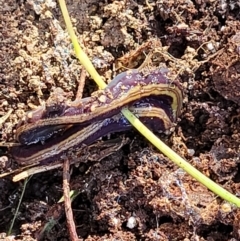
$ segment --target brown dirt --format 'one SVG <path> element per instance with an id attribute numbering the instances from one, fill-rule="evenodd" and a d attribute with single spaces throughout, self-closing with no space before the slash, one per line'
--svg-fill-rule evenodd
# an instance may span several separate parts
<path id="1" fill-rule="evenodd" d="M 174 132 L 169 136 L 160 136 L 165 142 L 202 172 L 234 194 L 240 197 L 240 163 L 239 159 L 240 131 L 240 5 L 238 0 L 225 1 L 199 0 L 194 1 L 128 0 L 113 1 L 93 0 L 68 0 L 67 5 L 81 44 L 107 83 L 125 67 L 132 68 L 150 64 L 164 64 L 171 70 L 172 76 L 180 76 L 184 87 L 185 96 L 182 114 Z M 108 156 L 99 162 L 88 160 L 72 168 L 71 189 L 80 192 L 73 202 L 73 211 L 78 234 L 81 239 L 89 240 L 240 240 L 240 210 L 217 197 L 185 173 L 157 151 L 141 136 L 134 131 L 126 134 L 130 141 L 112 155 Z M 18 122 L 28 111 L 46 101 L 56 87 L 61 87 L 72 100 L 77 92 L 77 84 L 80 77 L 81 67 L 75 57 L 58 5 L 55 1 L 28 1 L 0 0 L 0 138 L 1 143 L 14 142 L 14 133 Z M 5 238 L 22 190 L 23 182 L 13 183 L 10 176 L 0 180 L 0 240 L 34 240 L 40 237 L 45 223 L 56 224 L 42 235 L 42 240 L 69 240 L 63 206 L 57 203 L 62 195 L 62 170 L 58 169 L 33 176 L 28 183 L 12 233 L 12 237 Z M 8 156 L 8 148 L 2 146 L 0 150 L 0 161 L 2 172 L 6 172 L 18 164 Z M 84 96 L 89 95 L 96 87 L 87 76 Z M 148 56 L 152 57 L 150 63 L 145 61 Z"/>

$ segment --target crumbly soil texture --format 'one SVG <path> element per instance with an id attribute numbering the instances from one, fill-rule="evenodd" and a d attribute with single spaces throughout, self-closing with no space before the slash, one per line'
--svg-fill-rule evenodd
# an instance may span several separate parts
<path id="1" fill-rule="evenodd" d="M 68 0 L 66 2 L 71 19 L 80 44 L 106 83 L 119 73 L 134 68 L 157 68 L 162 65 L 168 68 L 171 78 L 180 80 L 184 90 L 183 111 L 170 135 L 158 134 L 160 138 L 176 152 L 204 174 L 236 196 L 240 196 L 240 68 L 240 0 L 178 0 L 174 1 L 156 0 Z M 114 150 L 103 158 L 96 156 L 100 147 L 98 143 L 76 164 L 71 166 L 70 188 L 77 194 L 72 203 L 73 215 L 79 240 L 203 240 L 240 240 L 240 212 L 238 208 L 218 197 L 165 157 L 135 130 L 130 132 L 111 135 L 102 139 L 101 143 L 114 143 Z M 16 143 L 15 134 L 18 123 L 23 119 L 27 112 L 45 103 L 56 89 L 73 101 L 76 96 L 81 78 L 82 68 L 74 53 L 58 3 L 54 0 L 0 0 L 0 165 L 2 174 L 21 167 L 11 156 L 9 144 Z M 59 201 L 63 195 L 63 175 L 62 168 L 52 170 L 34 175 L 28 180 L 19 209 L 17 207 L 24 188 L 23 181 L 13 182 L 11 175 L 0 179 L 0 240 L 70 240 L 63 203 Z M 98 89 L 88 74 L 86 74 L 83 97 L 89 96 Z M 9 229 L 14 218 L 13 228 Z"/>

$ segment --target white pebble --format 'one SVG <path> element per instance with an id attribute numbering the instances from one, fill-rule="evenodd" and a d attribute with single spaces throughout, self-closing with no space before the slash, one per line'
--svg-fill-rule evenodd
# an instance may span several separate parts
<path id="1" fill-rule="evenodd" d="M 131 216 L 131 218 L 130 216 L 127 222 L 127 225 L 126 226 L 130 229 L 132 229 L 137 226 L 137 221 L 135 217 Z"/>

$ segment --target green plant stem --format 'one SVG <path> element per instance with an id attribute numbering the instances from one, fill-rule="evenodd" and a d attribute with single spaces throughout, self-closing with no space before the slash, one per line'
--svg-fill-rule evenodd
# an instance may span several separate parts
<path id="1" fill-rule="evenodd" d="M 176 153 L 163 142 L 147 128 L 136 118 L 133 115 L 129 110 L 125 109 L 123 109 L 123 113 L 124 115 L 133 126 L 137 126 L 138 131 L 143 135 L 156 147 L 165 155 L 176 164 L 201 183 L 216 194 L 226 200 L 230 202 L 235 204 L 236 206 L 240 207 L 240 199 L 223 188 L 204 175 L 185 160 Z"/>
<path id="2" fill-rule="evenodd" d="M 220 186 L 204 175 L 177 154 L 151 132 L 146 126 L 142 124 L 140 120 L 133 115 L 128 109 L 122 109 L 122 113 L 135 128 L 142 134 L 155 146 L 165 155 L 194 178 L 204 185 L 213 192 L 227 201 L 232 203 L 239 207 L 240 207 L 240 199 L 235 196 Z M 77 38 L 73 30 L 69 15 L 67 10 L 66 5 L 64 0 L 59 0 L 60 7 L 70 36 L 75 50 L 75 53 L 80 62 L 85 68 L 100 88 L 102 89 L 106 87 L 106 85 L 101 78 L 95 69 L 91 62 L 87 56 L 83 51 L 78 43 Z"/>
<path id="3" fill-rule="evenodd" d="M 88 57 L 82 49 L 78 43 L 78 40 L 73 29 L 72 25 L 67 9 L 66 4 L 64 0 L 59 0 L 59 4 L 64 18 L 65 23 L 73 45 L 76 55 L 80 62 L 85 68 L 92 78 L 96 83 L 99 87 L 99 88 L 104 89 L 106 86 L 105 82 L 103 81 L 101 77 L 96 70 L 92 64 Z"/>
<path id="4" fill-rule="evenodd" d="M 14 216 L 11 223 L 7 234 L 10 235 L 12 233 L 12 229 L 14 225 L 16 218 L 18 215 L 20 206 L 22 202 L 23 197 L 26 189 L 27 183 L 30 179 L 28 178 L 27 177 L 24 181 L 23 188 L 18 204 L 17 208 L 16 208 Z"/>

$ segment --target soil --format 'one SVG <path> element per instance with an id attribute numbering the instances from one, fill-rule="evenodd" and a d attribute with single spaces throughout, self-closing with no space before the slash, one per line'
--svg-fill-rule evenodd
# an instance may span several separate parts
<path id="1" fill-rule="evenodd" d="M 68 0 L 67 6 L 80 43 L 107 84 L 116 74 L 131 68 L 166 65 L 173 78 L 179 77 L 184 88 L 184 100 L 182 113 L 176 126 L 169 136 L 159 135 L 162 140 L 204 174 L 236 196 L 240 196 L 240 97 L 240 0 L 221 1 L 207 0 L 186 1 L 138 0 Z M 139 134 L 135 130 L 131 132 L 112 135 L 110 139 L 118 140 L 120 148 L 113 153 L 100 160 L 89 158 L 71 167 L 70 189 L 79 192 L 72 205 L 77 232 L 81 240 L 219 240 L 240 240 L 240 210 L 233 205 L 222 200 L 175 165 L 160 153 Z M 17 168 L 18 164 L 11 157 L 6 143 L 14 143 L 17 124 L 25 116 L 28 111 L 42 105 L 57 88 L 61 88 L 71 100 L 75 98 L 82 68 L 76 58 L 57 2 L 53 0 L 38 1 L 34 0 L 6 1 L 0 0 L 0 142 L 0 166 L 3 173 Z M 23 181 L 14 183 L 11 176 L 0 179 L 0 240 L 69 240 L 63 203 L 57 203 L 63 194 L 62 189 L 62 168 L 34 175 L 28 182 L 11 234 L 7 234 L 23 190 Z M 89 96 L 97 87 L 87 74 L 83 96 Z M 128 141 L 122 147 L 119 139 L 124 136 Z"/>

